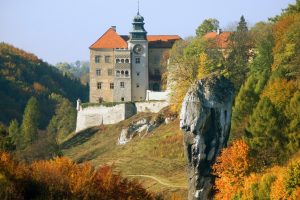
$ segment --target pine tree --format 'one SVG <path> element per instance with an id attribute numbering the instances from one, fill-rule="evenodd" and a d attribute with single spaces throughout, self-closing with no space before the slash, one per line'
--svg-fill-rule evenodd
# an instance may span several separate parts
<path id="1" fill-rule="evenodd" d="M 248 31 L 247 24 L 243 16 L 242 16 L 236 31 L 230 35 L 229 40 L 230 40 L 229 55 L 227 61 L 226 66 L 228 69 L 229 73 L 229 77 L 235 85 L 236 90 L 240 90 L 239 89 L 246 79 L 247 75 L 249 71 L 248 63 L 250 56 L 250 51 L 252 44 L 250 35 Z"/>
<path id="2" fill-rule="evenodd" d="M 252 151 L 258 159 L 257 158 L 258 162 L 262 162 L 261 165 L 267 165 L 271 164 L 275 162 L 281 162 L 285 152 L 285 146 L 287 142 L 287 138 L 284 136 L 282 128 L 284 126 L 286 119 L 277 111 L 275 107 L 269 99 L 264 96 L 259 102 L 257 106 L 254 110 L 250 118 L 249 125 L 247 129 L 248 133 L 248 141 Z"/>
<path id="3" fill-rule="evenodd" d="M 28 102 L 25 109 L 23 117 L 23 119 L 21 127 L 21 132 L 23 141 L 20 143 L 22 143 L 22 147 L 26 147 L 27 145 L 31 144 L 37 139 L 38 135 L 38 129 L 39 115 L 40 115 L 38 106 L 38 102 L 36 98 L 35 97 L 31 97 Z"/>
<path id="4" fill-rule="evenodd" d="M 9 135 L 9 136 L 11 139 L 12 143 L 16 146 L 18 146 L 21 134 L 20 136 L 20 133 L 19 124 L 17 120 L 15 119 L 11 121 L 8 129 Z"/>

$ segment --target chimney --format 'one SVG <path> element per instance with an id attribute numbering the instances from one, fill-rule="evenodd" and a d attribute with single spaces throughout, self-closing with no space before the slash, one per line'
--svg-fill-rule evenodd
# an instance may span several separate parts
<path id="1" fill-rule="evenodd" d="M 116 26 L 111 26 L 111 27 L 116 33 Z"/>

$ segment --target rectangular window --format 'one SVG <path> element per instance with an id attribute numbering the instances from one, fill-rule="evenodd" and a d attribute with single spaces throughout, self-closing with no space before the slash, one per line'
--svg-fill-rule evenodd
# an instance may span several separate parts
<path id="1" fill-rule="evenodd" d="M 140 58 L 135 58 L 135 62 L 136 64 L 140 64 Z"/>
<path id="2" fill-rule="evenodd" d="M 101 89 L 102 87 L 102 82 L 97 82 L 97 89 Z"/>
<path id="3" fill-rule="evenodd" d="M 123 98 L 122 96 L 121 101 L 124 101 L 124 97 Z"/>
<path id="4" fill-rule="evenodd" d="M 114 89 L 114 83 L 110 83 L 110 89 Z"/>
<path id="5" fill-rule="evenodd" d="M 141 75 L 139 74 L 141 73 L 137 72 L 137 76 Z"/>
<path id="6" fill-rule="evenodd" d="M 95 56 L 95 63 L 100 63 L 100 56 Z"/>
<path id="7" fill-rule="evenodd" d="M 100 76 L 101 74 L 101 69 L 96 69 L 96 76 Z"/>
<path id="8" fill-rule="evenodd" d="M 110 63 L 111 61 L 111 56 L 105 56 L 105 63 Z"/>
<path id="9" fill-rule="evenodd" d="M 108 75 L 111 76 L 113 75 L 113 69 L 108 69 Z"/>
<path id="10" fill-rule="evenodd" d="M 136 87 L 139 88 L 139 83 L 138 84 L 137 82 Z"/>
<path id="11" fill-rule="evenodd" d="M 120 86 L 121 88 L 125 88 L 125 83 L 124 82 L 120 82 Z"/>

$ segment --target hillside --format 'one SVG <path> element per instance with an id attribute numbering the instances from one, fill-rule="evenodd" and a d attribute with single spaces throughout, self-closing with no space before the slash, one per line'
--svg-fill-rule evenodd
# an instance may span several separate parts
<path id="1" fill-rule="evenodd" d="M 5 43 L 0 43 L 0 111 L 1 109 L 0 121 L 7 125 L 12 119 L 16 119 L 20 122 L 22 117 L 23 111 L 28 100 L 32 96 L 36 96 L 39 100 L 41 112 L 41 128 L 45 128 L 54 112 L 54 103 L 47 97 L 52 93 L 58 94 L 66 98 L 75 103 L 76 98 L 80 98 L 84 101 L 86 101 L 88 97 L 88 87 L 83 85 L 78 80 L 74 80 L 64 75 L 56 68 L 43 61 L 36 56 L 32 54 Z"/>
<path id="2" fill-rule="evenodd" d="M 113 125 L 107 125 L 93 128 L 80 132 L 62 143 L 62 150 L 64 155 L 78 162 L 88 161 L 94 166 L 100 166 L 106 164 L 113 165 L 116 171 L 120 171 L 124 177 L 125 176 L 136 178 L 142 182 L 145 188 L 156 193 L 161 193 L 165 196 L 176 194 L 184 198 L 186 197 L 187 180 L 185 167 L 186 161 L 184 154 L 182 139 L 182 134 L 179 129 L 179 121 L 176 120 L 168 124 L 163 124 L 154 130 L 151 134 L 144 138 L 136 137 L 131 141 L 125 145 L 117 145 L 118 138 L 120 134 L 122 127 L 126 127 L 130 124 L 146 117 L 155 117 L 151 114 L 141 113 L 117 124 Z"/>

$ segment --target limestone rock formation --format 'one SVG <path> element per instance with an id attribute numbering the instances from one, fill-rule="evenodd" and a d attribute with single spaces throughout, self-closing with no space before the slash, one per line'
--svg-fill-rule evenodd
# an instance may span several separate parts
<path id="1" fill-rule="evenodd" d="M 180 116 L 180 127 L 183 131 L 184 137 L 185 150 L 188 157 L 188 169 L 189 187 L 188 200 L 204 200 L 212 198 L 212 186 L 214 179 L 211 168 L 222 148 L 226 146 L 229 137 L 231 121 L 232 106 L 234 98 L 234 87 L 232 83 L 222 76 L 213 75 L 200 80 L 189 89 L 183 101 Z"/>
<path id="2" fill-rule="evenodd" d="M 147 135 L 152 132 L 155 128 L 159 126 L 161 124 L 157 121 L 152 121 L 146 118 L 141 119 L 133 123 L 127 127 L 122 129 L 120 135 L 119 139 L 118 137 L 118 143 L 116 144 L 122 145 L 126 144 L 136 136 L 138 135 L 141 138 L 145 137 Z"/>

